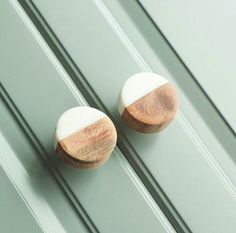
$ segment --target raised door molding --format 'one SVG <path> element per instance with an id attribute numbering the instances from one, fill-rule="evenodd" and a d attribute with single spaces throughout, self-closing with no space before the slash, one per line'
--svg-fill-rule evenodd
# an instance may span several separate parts
<path id="1" fill-rule="evenodd" d="M 72 209 L 76 212 L 74 216 L 77 221 L 81 220 L 82 224 L 80 228 L 73 224 L 65 232 L 77 232 L 82 226 L 90 232 L 151 232 L 155 231 L 164 232 L 175 232 L 163 213 L 148 192 L 118 148 L 117 147 L 108 162 L 101 169 L 86 171 L 78 171 L 64 164 L 55 154 L 53 146 L 53 135 L 57 120 L 64 111 L 74 106 L 88 105 L 35 27 L 17 1 L 12 0 L 0 2 L 1 15 L 0 26 L 1 44 L 3 44 L 0 74 L 1 80 L 1 96 L 10 112 L 19 124 L 19 128 L 23 130 L 33 146 L 39 150 L 39 154 L 63 190 L 61 194 L 66 196 L 68 204 L 72 204 Z M 26 166 L 29 177 L 32 164 L 22 161 L 21 165 Z M 59 219 L 55 208 L 55 219 L 65 227 L 64 222 Z M 31 195 L 37 195 L 36 189 Z M 15 156 L 21 156 L 18 151 Z M 59 209 L 64 213 L 64 207 Z M 49 188 L 45 191 L 50 192 Z"/>
<path id="2" fill-rule="evenodd" d="M 29 233 L 43 233 L 43 231 L 40 227 L 36 219 L 32 215 L 30 211 L 26 206 L 24 202 L 18 194 L 13 184 L 9 179 L 9 178 L 0 166 L 0 175 L 1 193 L 0 198 L 1 196 L 0 203 L 0 219 L 1 231 L 5 232 L 14 233 L 22 232 Z"/>
<path id="3" fill-rule="evenodd" d="M 38 229 L 45 233 L 54 232 L 77 232 L 78 228 L 83 233 L 89 232 L 81 217 L 70 202 L 67 195 L 65 195 L 65 188 L 57 175 L 47 168 L 51 163 L 47 164 L 43 157 L 44 152 L 40 149 L 39 145 L 35 143 L 31 134 L 25 131 L 21 117 L 17 115 L 17 111 L 5 96 L 1 86 L 0 93 L 0 112 L 1 116 L 0 129 L 0 143 L 1 151 L 0 155 L 1 179 L 1 185 L 3 193 L 1 191 L 1 210 L 0 215 L 2 215 L 0 222 L 2 231 L 8 233 L 14 232 L 18 228 L 18 232 L 38 232 Z M 25 216 L 29 216 L 27 221 Z"/>
<path id="4" fill-rule="evenodd" d="M 38 28 L 43 32 L 47 31 L 48 42 L 78 87 L 90 102 L 108 112 L 120 129 L 119 146 L 140 177 L 148 188 L 154 198 L 162 207 L 168 217 L 179 231 L 210 232 L 223 232 L 226 228 L 228 232 L 235 232 L 236 226 L 234 218 L 236 211 L 235 196 L 236 172 L 233 160 L 236 151 L 234 136 L 205 95 L 192 78 L 186 69 L 147 16 L 138 3 L 131 1 L 127 2 L 105 1 L 96 0 L 91 2 L 77 1 L 70 1 L 70 5 L 63 1 L 52 2 L 44 1 L 34 1 L 37 8 L 31 4 L 28 11 L 38 24 Z M 176 119 L 168 129 L 159 135 L 141 135 L 127 129 L 121 121 L 117 109 L 117 100 L 120 89 L 127 78 L 133 74 L 142 71 L 154 71 L 171 80 L 177 87 L 180 97 L 181 107 Z"/>

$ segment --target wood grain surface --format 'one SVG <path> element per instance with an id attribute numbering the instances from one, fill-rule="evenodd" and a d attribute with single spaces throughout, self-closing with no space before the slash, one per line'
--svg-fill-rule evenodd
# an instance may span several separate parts
<path id="1" fill-rule="evenodd" d="M 115 127 L 111 121 L 108 117 L 104 117 L 92 124 L 76 132 L 60 141 L 57 145 L 56 150 L 57 153 L 61 159 L 75 167 L 80 168 L 95 168 L 101 165 L 107 161 L 114 148 L 116 144 L 117 137 Z"/>
<path id="2" fill-rule="evenodd" d="M 122 117 L 125 122 L 130 128 L 134 129 L 139 132 L 144 133 L 151 133 L 158 132 L 167 127 L 168 125 L 174 117 L 177 111 L 179 103 L 178 101 L 177 94 L 174 87 L 169 83 L 167 83 L 144 96 L 125 108 L 124 113 L 123 111 Z"/>

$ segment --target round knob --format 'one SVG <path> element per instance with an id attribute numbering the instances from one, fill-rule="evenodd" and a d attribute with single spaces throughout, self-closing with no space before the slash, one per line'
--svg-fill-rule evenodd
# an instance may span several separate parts
<path id="1" fill-rule="evenodd" d="M 151 133 L 158 132 L 165 128 L 171 121 L 174 117 L 177 111 L 178 107 L 178 99 L 177 94 L 174 87 L 168 82 L 168 80 L 159 75 L 152 73 L 139 73 L 130 77 L 125 83 L 121 91 L 119 98 L 119 112 L 121 116 L 127 125 L 131 128 L 139 132 L 144 133 Z"/>
<path id="2" fill-rule="evenodd" d="M 55 132 L 56 152 L 59 156 L 59 157 L 73 166 L 79 168 L 95 168 L 101 165 L 108 159 L 114 148 L 116 144 L 117 136 L 115 127 L 109 117 L 108 117 L 102 112 L 96 109 L 89 107 L 75 107 L 68 110 L 59 118 Z"/>

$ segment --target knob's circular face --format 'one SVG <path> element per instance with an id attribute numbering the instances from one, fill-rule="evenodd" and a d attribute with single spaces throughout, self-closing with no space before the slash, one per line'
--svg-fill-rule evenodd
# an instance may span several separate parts
<path id="1" fill-rule="evenodd" d="M 108 159 L 114 148 L 116 144 L 117 137 L 116 130 L 111 120 L 102 112 L 96 109 L 89 107 L 76 107 L 70 109 L 63 113 L 61 117 L 59 118 L 55 132 L 56 149 L 56 153 L 65 161 L 76 167 L 81 168 L 95 168 L 101 165 Z"/>
<path id="2" fill-rule="evenodd" d="M 168 81 L 168 80 L 159 75 L 152 73 L 139 73 L 130 77 L 125 83 L 121 91 L 119 98 L 119 112 L 126 124 L 131 128 L 142 133 L 152 133 L 160 131 L 166 127 L 171 121 L 174 117 L 177 111 L 178 107 L 178 99 L 177 94 L 174 88 Z"/>

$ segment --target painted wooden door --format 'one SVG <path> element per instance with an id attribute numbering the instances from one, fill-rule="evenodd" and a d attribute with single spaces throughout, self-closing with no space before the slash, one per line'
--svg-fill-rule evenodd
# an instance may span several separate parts
<path id="1" fill-rule="evenodd" d="M 224 31 L 232 34 L 224 51 L 221 41 L 227 39 L 223 36 L 209 45 L 208 41 L 217 31 L 206 30 L 212 26 L 212 17 L 220 24 L 221 19 L 217 18 L 217 12 L 222 10 L 232 24 L 235 18 L 234 14 L 229 14 L 235 5 L 232 1 L 229 5 L 219 1 L 210 21 L 205 13 L 211 10 L 211 4 L 204 4 L 204 11 L 198 12 L 201 16 L 196 25 L 195 37 L 190 26 L 196 23 L 191 16 L 199 16 L 195 10 L 202 7 L 201 2 L 195 3 L 195 7 L 182 1 L 178 3 L 157 1 L 73 0 L 68 1 L 58 0 L 2 0 L 0 4 L 0 139 L 1 150 L 0 155 L 0 232 L 136 232 L 236 232 L 236 181 L 235 154 L 236 150 L 234 124 L 233 91 L 235 70 L 232 61 L 234 55 L 229 48 L 233 50 L 235 33 L 229 26 Z M 90 105 L 107 113 L 116 125 L 118 130 L 118 144 L 108 162 L 98 170 L 78 171 L 58 160 L 53 148 L 53 134 L 57 119 L 68 108 L 81 105 Z M 131 75 L 143 71 L 153 71 L 166 77 L 174 83 L 180 96 L 181 106 L 176 118 L 169 128 L 158 135 L 142 135 L 128 129 L 120 119 L 117 107 L 118 94 L 125 80 Z M 217 53 L 222 61 L 212 54 L 217 45 L 221 46 Z M 203 52 L 199 48 L 208 48 L 202 60 Z M 223 81 L 227 79 L 227 85 L 222 90 Z M 177 29 L 176 24 L 181 25 L 181 30 Z M 220 99 L 219 90 L 224 97 Z M 231 63 L 226 61 L 231 56 Z M 193 22 L 187 21 L 188 16 Z"/>

